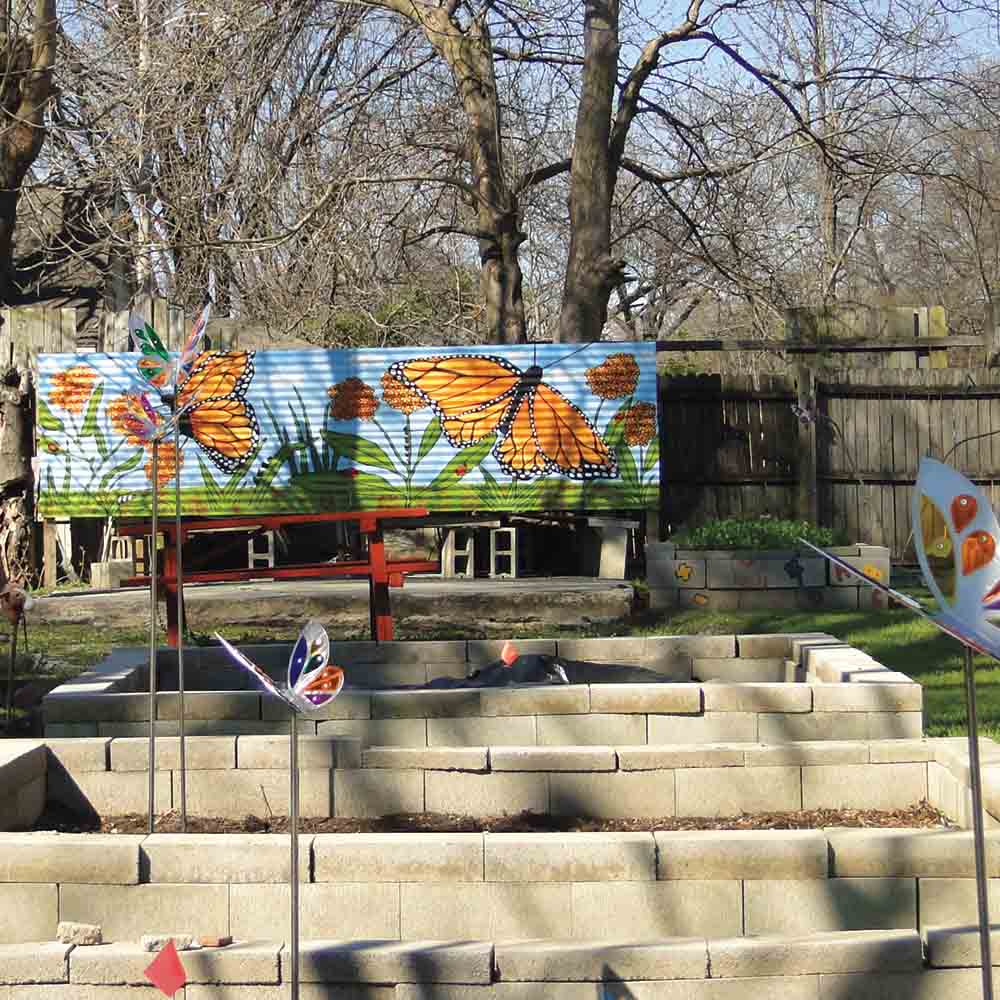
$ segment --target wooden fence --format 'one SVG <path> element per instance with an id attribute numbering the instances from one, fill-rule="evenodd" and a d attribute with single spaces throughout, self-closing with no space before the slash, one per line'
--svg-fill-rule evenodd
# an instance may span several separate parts
<path id="1" fill-rule="evenodd" d="M 792 378 L 762 377 L 753 385 L 747 377 L 703 376 L 661 379 L 662 424 L 661 533 L 716 517 L 768 515 L 791 518 L 802 514 L 802 494 L 816 491 L 819 523 L 842 530 L 852 540 L 890 546 L 895 560 L 915 559 L 910 534 L 910 502 L 920 457 L 928 455 L 949 461 L 986 489 L 995 507 L 1000 499 L 1000 432 L 1000 392 L 1000 369 L 979 369 L 819 371 L 815 376 L 815 482 L 801 443 L 800 423 L 792 407 L 799 397 Z"/>

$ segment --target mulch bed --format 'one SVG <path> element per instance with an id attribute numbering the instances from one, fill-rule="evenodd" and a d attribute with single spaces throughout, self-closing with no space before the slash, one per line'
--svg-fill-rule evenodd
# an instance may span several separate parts
<path id="1" fill-rule="evenodd" d="M 299 818 L 299 833 L 360 833 L 377 832 L 410 833 L 490 832 L 497 833 L 532 832 L 600 832 L 799 829 L 819 829 L 825 827 L 862 827 L 942 828 L 951 825 L 946 817 L 926 802 L 905 809 L 888 811 L 851 809 L 755 813 L 723 818 L 685 817 L 606 819 L 546 815 L 528 812 L 511 815 L 479 817 L 458 814 L 408 813 L 375 818 Z M 147 832 L 146 814 L 85 818 L 50 807 L 32 829 L 42 831 L 142 834 Z M 288 817 L 275 816 L 264 819 L 252 815 L 239 820 L 188 815 L 187 833 L 288 833 Z M 158 833 L 180 833 L 180 815 L 174 810 L 156 818 L 155 829 Z"/>

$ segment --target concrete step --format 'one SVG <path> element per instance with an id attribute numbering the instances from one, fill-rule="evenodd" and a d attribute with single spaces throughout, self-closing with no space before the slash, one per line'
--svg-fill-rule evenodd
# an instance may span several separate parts
<path id="1" fill-rule="evenodd" d="M 0 740 L 0 830 L 17 830 L 30 828 L 41 814 L 46 796 L 46 778 L 48 755 L 43 742 L 35 740 Z"/>

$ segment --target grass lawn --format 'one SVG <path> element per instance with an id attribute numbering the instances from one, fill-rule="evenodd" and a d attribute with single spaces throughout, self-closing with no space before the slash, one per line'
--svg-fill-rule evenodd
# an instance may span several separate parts
<path id="1" fill-rule="evenodd" d="M 558 630 L 559 635 L 730 634 L 825 631 L 864 651 L 893 670 L 899 670 L 920 682 L 925 688 L 926 736 L 965 735 L 965 718 L 961 646 L 904 609 L 879 612 L 823 611 L 795 612 L 762 611 L 726 612 L 697 610 L 661 614 L 645 613 L 612 625 Z M 149 633 L 144 629 L 116 629 L 79 625 L 31 625 L 29 620 L 29 655 L 18 657 L 15 687 L 16 716 L 21 717 L 51 688 L 102 659 L 114 646 L 146 646 Z M 1000 738 L 1000 665 L 987 658 L 976 657 L 980 733 Z M 225 631 L 228 638 L 236 642 L 278 638 L 290 641 L 295 637 L 289 630 L 236 626 Z M 408 630 L 403 622 L 396 631 L 400 639 L 476 638 L 486 635 L 472 627 L 466 631 L 446 630 L 430 633 L 424 628 Z M 7 642 L 0 642 L 0 717 L 6 692 Z M 367 638 L 367 634 L 334 635 L 334 638 Z M 537 631 L 520 633 L 521 637 L 544 634 Z M 916 588 L 907 588 L 917 596 L 922 596 Z"/>

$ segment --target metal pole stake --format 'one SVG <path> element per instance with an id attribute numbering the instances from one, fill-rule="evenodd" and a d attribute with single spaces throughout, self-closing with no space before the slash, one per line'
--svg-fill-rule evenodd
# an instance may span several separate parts
<path id="1" fill-rule="evenodd" d="M 179 755 L 181 831 L 187 833 L 186 790 L 185 717 L 184 637 L 184 614 L 182 548 L 183 543 L 182 528 L 180 479 L 180 440 L 179 421 L 175 420 L 174 429 L 175 464 L 175 485 L 176 581 L 177 623 L 178 632 L 177 645 L 179 720 Z"/>
<path id="2" fill-rule="evenodd" d="M 298 867 L 298 821 L 299 793 L 297 747 L 298 733 L 297 729 L 298 713 L 293 709 L 291 713 L 289 754 L 290 760 L 290 841 L 291 935 L 291 1000 L 298 1000 L 299 996 L 299 890 Z"/>
<path id="3" fill-rule="evenodd" d="M 151 453 L 151 471 L 152 489 L 151 512 L 151 535 L 148 556 L 148 566 L 150 577 L 150 594 L 151 598 L 150 615 L 149 684 L 148 808 L 148 833 L 153 834 L 155 815 L 155 736 L 157 661 L 157 563 L 158 495 L 157 479 L 158 469 L 158 439 L 153 437 Z"/>
<path id="4" fill-rule="evenodd" d="M 964 664 L 969 755 L 973 814 L 974 843 L 982 973 L 982 988 L 984 1000 L 993 1000 L 991 949 L 987 873 L 985 855 L 984 832 L 975 684 L 972 648 L 964 645 Z"/>

